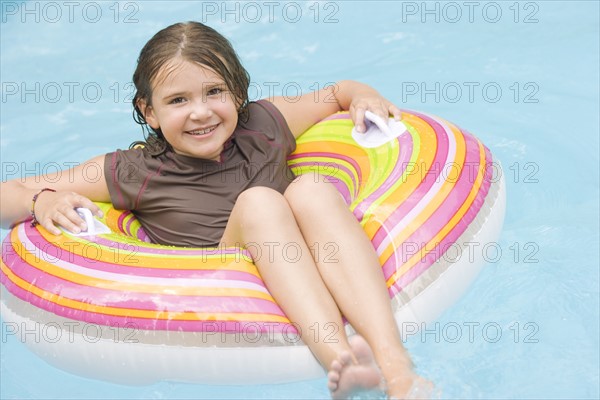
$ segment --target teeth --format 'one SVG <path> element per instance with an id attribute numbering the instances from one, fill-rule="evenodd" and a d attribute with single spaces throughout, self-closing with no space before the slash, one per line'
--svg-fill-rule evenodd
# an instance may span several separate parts
<path id="1" fill-rule="evenodd" d="M 213 131 L 216 127 L 217 126 L 214 126 L 209 128 L 201 130 L 190 131 L 186 132 L 192 135 L 204 135 L 209 133 Z"/>

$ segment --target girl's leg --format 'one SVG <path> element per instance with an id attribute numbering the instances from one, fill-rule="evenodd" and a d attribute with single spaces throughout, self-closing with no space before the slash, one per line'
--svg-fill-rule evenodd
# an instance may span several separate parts
<path id="1" fill-rule="evenodd" d="M 336 249 L 335 254 L 331 253 L 326 258 L 324 253 L 315 260 L 322 278 L 339 308 L 358 333 L 362 334 L 373 351 L 388 386 L 388 394 L 399 398 L 408 392 L 412 383 L 416 376 L 412 371 L 412 363 L 402 344 L 401 337 L 394 318 L 386 285 L 379 261 L 370 241 L 334 186 L 324 180 L 323 176 L 307 174 L 299 177 L 288 187 L 285 194 L 304 238 L 309 245 L 325 249 Z M 341 375 L 342 380 L 344 376 L 343 369 Z"/>
<path id="2" fill-rule="evenodd" d="M 324 283 L 288 203 L 284 196 L 274 190 L 263 187 L 256 187 L 243 192 L 238 198 L 221 241 L 221 245 L 232 246 L 253 244 L 248 247 L 254 258 L 259 271 L 270 292 L 289 318 L 300 327 L 301 337 L 321 363 L 328 368 L 345 354 L 351 354 L 351 347 L 346 336 L 340 311 Z M 373 362 L 368 365 L 363 365 L 355 373 L 354 386 L 372 388 L 380 384 L 381 374 Z M 291 261 L 282 250 L 286 245 L 296 247 L 299 256 Z"/>

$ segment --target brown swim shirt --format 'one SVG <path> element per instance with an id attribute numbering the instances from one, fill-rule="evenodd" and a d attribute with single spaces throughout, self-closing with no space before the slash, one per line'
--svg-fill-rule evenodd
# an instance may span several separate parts
<path id="1" fill-rule="evenodd" d="M 225 143 L 220 162 L 180 155 L 169 151 L 158 156 L 152 156 L 144 149 L 119 150 L 107 154 L 105 160 L 105 176 L 113 205 L 118 209 L 131 210 L 136 216 L 153 242 L 167 245 L 203 247 L 218 245 L 236 200 L 240 193 L 249 188 L 257 186 L 265 186 L 283 193 L 295 176 L 286 163 L 287 156 L 296 148 L 295 139 L 278 109 L 266 100 L 249 103 L 249 118 L 247 122 L 239 122 L 230 139 Z"/>

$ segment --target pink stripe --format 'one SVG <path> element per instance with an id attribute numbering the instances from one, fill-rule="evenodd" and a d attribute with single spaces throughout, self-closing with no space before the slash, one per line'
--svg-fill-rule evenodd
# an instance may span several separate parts
<path id="1" fill-rule="evenodd" d="M 148 243 L 153 243 L 149 236 L 148 236 L 143 227 L 140 227 L 137 232 L 137 239 L 139 239 L 141 241 Z"/>
<path id="2" fill-rule="evenodd" d="M 327 182 L 332 183 L 344 198 L 347 205 L 351 204 L 355 197 L 356 198 L 358 186 L 351 171 L 344 166 L 336 164 L 336 166 L 345 171 L 351 179 L 355 188 L 355 192 L 351 195 L 350 189 L 345 183 L 342 179 L 331 177 Z M 327 163 L 309 162 L 302 162 L 294 165 L 294 168 L 298 167 L 311 166 L 327 165 Z"/>
<path id="3" fill-rule="evenodd" d="M 132 234 L 132 225 L 137 219 L 134 214 L 130 211 L 123 211 L 119 216 L 117 224 L 119 228 L 120 232 L 127 236 L 136 238 L 141 241 L 147 243 L 153 243 L 152 241 L 146 233 L 143 227 L 138 228 L 137 235 Z M 124 221 L 129 215 L 133 216 L 127 220 L 126 226 L 124 226 Z"/>
<path id="4" fill-rule="evenodd" d="M 347 112 L 343 112 L 341 113 L 337 113 L 330 116 L 322 120 L 321 121 L 321 122 L 326 121 L 342 119 L 350 119 L 349 117 L 349 113 Z"/>
<path id="5" fill-rule="evenodd" d="M 403 249 L 418 247 L 419 251 L 441 230 L 456 213 L 467 197 L 474 183 L 472 179 L 469 179 L 469 168 L 478 165 L 479 155 L 473 155 L 473 145 L 477 146 L 477 142 L 473 143 L 468 137 L 465 137 L 466 152 L 464 160 L 455 160 L 460 164 L 470 166 L 462 169 L 461 174 L 457 181 L 453 186 L 449 194 L 432 214 L 414 233 L 405 240 L 404 246 L 411 245 Z M 384 274 L 387 280 L 396 270 L 396 260 L 391 256 L 385 263 L 383 267 Z M 399 254 L 404 259 L 403 262 L 407 261 L 411 255 Z"/>
<path id="6" fill-rule="evenodd" d="M 6 257 L 5 263 L 9 266 L 15 275 L 45 291 L 61 297 L 95 305 L 146 310 L 182 312 L 186 311 L 205 312 L 260 313 L 279 315 L 284 315 L 280 308 L 274 303 L 267 300 L 248 297 L 220 296 L 185 296 L 155 293 L 123 292 L 82 285 L 59 278 L 44 272 L 30 265 L 19 257 L 15 252 L 13 256 Z M 165 285 L 169 284 L 168 280 L 164 280 Z M 236 289 L 229 289 L 233 294 Z"/>
<path id="7" fill-rule="evenodd" d="M 132 236 L 126 231 L 126 227 L 124 225 L 124 220 L 127 216 L 131 214 L 131 212 L 129 211 L 123 211 L 119 216 L 118 218 L 117 225 L 119 228 L 120 232 L 128 236 Z"/>
<path id="8" fill-rule="evenodd" d="M 398 139 L 399 143 L 399 152 L 398 159 L 387 179 L 371 194 L 362 202 L 358 205 L 354 211 L 355 216 L 360 220 L 364 219 L 364 213 L 370 208 L 374 201 L 378 200 L 382 196 L 393 186 L 402 175 L 409 164 L 413 151 L 413 142 L 411 134 L 400 135 Z"/>
<path id="9" fill-rule="evenodd" d="M 224 332 L 233 333 L 240 332 L 244 333 L 259 332 L 284 332 L 290 335 L 294 335 L 298 333 L 291 324 L 259 321 L 244 322 L 236 321 L 186 321 L 174 319 L 168 320 L 161 320 L 131 317 L 121 317 L 83 311 L 61 306 L 43 299 L 30 292 L 24 290 L 12 283 L 4 274 L 0 272 L 0 280 L 10 293 L 24 301 L 37 307 L 69 319 L 106 326 L 132 328 L 138 330 L 156 331 L 160 330 L 171 331 L 200 332 Z M 232 319 L 235 319 L 235 314 L 232 314 Z"/>
<path id="10" fill-rule="evenodd" d="M 135 219 L 136 218 L 129 218 L 127 221 L 126 225 L 124 228 L 124 229 L 128 236 L 134 237 L 134 236 L 131 230 L 131 227 Z"/>
<path id="11" fill-rule="evenodd" d="M 260 278 L 253 274 L 246 272 L 229 270 L 224 267 L 220 269 L 205 270 L 201 269 L 174 269 L 152 268 L 141 266 L 137 261 L 131 248 L 124 250 L 129 253 L 118 253 L 121 254 L 127 254 L 131 253 L 131 264 L 115 264 L 85 257 L 68 251 L 55 245 L 54 243 L 48 242 L 41 236 L 37 230 L 27 225 L 25 231 L 28 239 L 44 252 L 49 254 L 54 258 L 78 265 L 86 268 L 125 275 L 136 276 L 157 277 L 166 279 L 173 278 L 198 278 L 228 280 L 236 280 L 255 283 L 264 287 L 264 283 Z M 34 251 L 35 256 L 40 257 L 40 251 Z M 98 236 L 94 238 L 97 239 L 89 242 L 93 243 L 97 243 Z M 178 259 L 174 259 L 173 264 L 177 263 Z M 48 262 L 53 262 L 49 258 Z M 197 262 L 201 263 L 201 259 Z"/>
<path id="12" fill-rule="evenodd" d="M 416 173 L 422 174 L 426 173 L 425 177 L 418 186 L 392 214 L 388 218 L 378 230 L 374 236 L 372 242 L 376 248 L 387 235 L 387 231 L 389 231 L 396 225 L 418 204 L 420 199 L 424 197 L 435 183 L 437 179 L 442 179 L 440 173 L 446 161 L 448 155 L 449 145 L 448 138 L 443 127 L 435 121 L 424 115 L 417 115 L 424 120 L 433 128 L 437 138 L 437 145 L 432 167 L 439 170 L 422 171 L 423 164 L 418 164 Z"/>
<path id="13" fill-rule="evenodd" d="M 349 189 L 341 180 L 335 180 L 330 182 L 337 190 L 342 196 L 343 197 L 345 202 L 348 206 L 352 203 L 353 199 L 353 196 L 351 196 Z"/>
<path id="14" fill-rule="evenodd" d="M 338 159 L 343 160 L 351 165 L 356 172 L 358 176 L 358 182 L 361 183 L 363 182 L 362 172 L 358 163 L 353 159 L 351 157 L 339 154 L 327 152 L 305 152 L 307 153 L 297 154 L 291 155 L 287 160 L 298 159 L 302 159 L 308 157 L 320 157 L 338 160 Z M 358 186 L 354 180 L 353 175 L 349 174 L 355 184 L 356 188 Z M 323 162 L 324 165 L 330 164 L 334 164 L 333 162 L 331 163 Z M 336 166 L 342 166 L 336 163 L 335 163 Z M 346 171 L 350 171 L 347 168 Z"/>
<path id="15" fill-rule="evenodd" d="M 485 151 L 487 168 L 484 175 L 484 179 L 480 188 L 467 212 L 433 250 L 428 253 L 409 271 L 401 277 L 390 289 L 391 293 L 396 293 L 413 281 L 432 265 L 436 261 L 453 245 L 479 213 L 491 186 L 491 155 L 486 147 Z M 464 168 L 457 184 L 461 188 L 457 188 L 443 204 L 444 208 L 440 207 L 423 226 L 404 243 L 415 243 L 422 246 L 432 238 L 444 226 L 435 220 L 444 222 L 452 218 L 467 198 L 474 179 L 470 174 L 469 168 Z M 467 162 L 473 162 L 473 164 L 466 164 L 476 170 L 474 166 L 479 164 L 479 152 L 477 140 L 469 134 L 465 134 L 465 138 L 470 148 L 467 152 Z M 390 258 L 384 266 L 384 271 L 393 273 L 395 261 Z M 425 235 L 428 231 L 431 235 Z"/>
<path id="16" fill-rule="evenodd" d="M 360 172 L 355 169 L 352 170 L 341 164 L 330 162 L 311 162 L 308 161 L 304 162 L 299 162 L 294 164 L 294 168 L 301 168 L 306 166 L 311 167 L 317 167 L 317 171 L 327 171 L 328 169 L 335 168 L 338 170 L 342 170 L 351 180 L 354 187 L 358 189 L 359 186 L 357 181 L 354 177 L 354 173 L 355 171 L 360 178 Z M 329 178 L 328 182 L 335 183 L 338 181 L 344 182 L 341 178 L 335 176 L 331 176 L 327 175 Z M 351 190 L 348 187 L 346 190 L 347 191 Z M 357 194 L 355 189 L 355 191 L 355 197 Z"/>
<path id="17" fill-rule="evenodd" d="M 174 248 L 160 247 L 147 247 L 142 245 L 117 242 L 101 236 L 87 237 L 90 242 L 96 243 L 102 246 L 110 247 L 125 252 L 125 254 L 131 253 L 133 245 L 136 253 L 141 254 L 145 254 L 158 255 L 166 257 L 173 255 L 175 256 L 198 257 L 202 260 L 202 257 L 226 255 L 234 255 L 239 254 L 241 259 L 242 256 L 252 259 L 252 257 L 248 250 L 241 248 L 216 248 L 212 247 L 208 248 L 190 248 L 178 247 Z"/>

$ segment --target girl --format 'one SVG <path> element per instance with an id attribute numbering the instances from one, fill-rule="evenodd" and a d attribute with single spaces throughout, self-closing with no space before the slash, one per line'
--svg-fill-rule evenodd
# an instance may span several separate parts
<path id="1" fill-rule="evenodd" d="M 30 217 L 50 232 L 59 235 L 58 224 L 76 233 L 87 228 L 73 208 L 86 206 L 99 216 L 100 211 L 93 201 L 111 202 L 118 208 L 132 210 L 154 242 L 182 246 L 237 246 L 253 243 L 252 250 L 262 252 L 271 243 L 294 243 L 301 247 L 301 259 L 292 263 L 280 254 L 257 259 L 257 266 L 271 293 L 290 319 L 300 327 L 300 332 L 308 332 L 316 326 L 321 332 L 301 337 L 328 371 L 328 385 L 333 398 L 345 398 L 363 390 L 379 390 L 398 398 L 404 398 L 423 382 L 413 371 L 410 359 L 402 345 L 377 256 L 369 240 L 335 188 L 323 179 L 305 175 L 294 178 L 285 160 L 295 147 L 295 139 L 316 122 L 337 111 L 348 110 L 359 131 L 365 129 L 363 117 L 367 109 L 385 118 L 390 114 L 399 119 L 401 111 L 370 87 L 356 82 L 342 80 L 336 86 L 304 95 L 293 104 L 280 97 L 248 103 L 249 77 L 227 39 L 208 27 L 196 22 L 173 24 L 157 33 L 142 49 L 133 79 L 137 91 L 133 101 L 137 122 L 145 126 L 149 135 L 143 147 L 98 156 L 75 168 L 68 174 L 60 173 L 1 184 L 2 226 L 7 227 Z M 312 257 L 307 244 L 335 243 L 339 248 L 337 260 L 325 263 Z M 102 166 L 104 179 L 87 182 L 82 173 L 92 162 Z M 342 313 L 359 334 L 349 340 L 344 333 Z M 337 328 L 332 341 L 314 341 L 331 333 L 331 323 Z M 43 182 L 54 182 L 51 188 L 44 187 Z"/>

